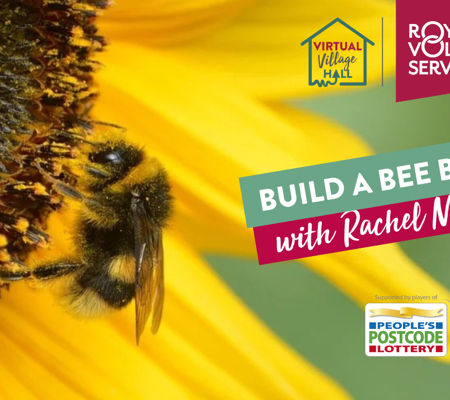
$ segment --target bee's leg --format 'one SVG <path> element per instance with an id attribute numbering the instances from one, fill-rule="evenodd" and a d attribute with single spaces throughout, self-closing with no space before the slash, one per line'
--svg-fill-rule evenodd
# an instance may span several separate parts
<path id="1" fill-rule="evenodd" d="M 0 281 L 7 282 L 16 281 L 30 278 L 34 278 L 38 280 L 48 280 L 57 278 L 68 275 L 78 270 L 83 265 L 80 263 L 65 261 L 57 262 L 41 265 L 32 270 L 21 265 L 20 267 L 9 268 L 5 266 L 0 266 Z"/>
<path id="2" fill-rule="evenodd" d="M 40 280 L 49 280 L 69 275 L 79 270 L 83 265 L 82 263 L 69 261 L 65 260 L 67 261 L 62 261 L 41 265 L 32 270 L 31 274 L 33 278 Z"/>
<path id="3" fill-rule="evenodd" d="M 7 286 L 8 282 L 21 280 L 29 278 L 31 275 L 31 270 L 25 266 L 25 265 L 18 261 L 13 261 L 13 262 L 2 264 L 0 266 L 0 287 Z"/>
<path id="4" fill-rule="evenodd" d="M 10 282 L 28 279 L 33 279 L 41 281 L 47 281 L 72 274 L 78 270 L 83 264 L 74 262 L 64 261 L 54 263 L 44 264 L 32 270 L 28 268 L 20 262 L 0 265 L 0 299 L 2 296 L 2 290 L 9 290 Z"/>

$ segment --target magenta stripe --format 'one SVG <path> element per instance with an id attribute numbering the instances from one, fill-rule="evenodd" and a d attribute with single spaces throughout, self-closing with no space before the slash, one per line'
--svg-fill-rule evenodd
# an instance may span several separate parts
<path id="1" fill-rule="evenodd" d="M 450 211 L 449 221 L 445 221 L 445 213 L 450 196 L 446 195 L 438 197 L 358 210 L 360 220 L 357 224 L 357 215 L 353 211 L 257 227 L 253 228 L 258 255 L 259 263 L 266 264 L 361 248 L 445 234 L 450 233 Z M 436 205 L 440 200 L 440 208 Z M 442 216 L 438 213 L 442 209 Z M 346 238 L 349 243 L 346 247 Z"/>

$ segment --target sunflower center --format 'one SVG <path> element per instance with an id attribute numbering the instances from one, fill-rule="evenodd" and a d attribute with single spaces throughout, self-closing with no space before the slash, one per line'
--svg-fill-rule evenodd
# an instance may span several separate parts
<path id="1" fill-rule="evenodd" d="M 108 1 L 88 0 L 2 0 L 0 7 L 0 267 L 18 268 L 31 250 L 48 244 L 49 238 L 45 231 L 48 214 L 61 206 L 63 197 L 54 187 L 56 182 L 62 182 L 74 186 L 78 180 L 71 170 L 69 160 L 77 155 L 79 147 L 94 128 L 88 114 L 97 95 L 92 76 L 99 64 L 92 59 L 93 53 L 102 49 L 106 42 L 98 34 L 94 22 L 99 11 L 108 5 Z"/>

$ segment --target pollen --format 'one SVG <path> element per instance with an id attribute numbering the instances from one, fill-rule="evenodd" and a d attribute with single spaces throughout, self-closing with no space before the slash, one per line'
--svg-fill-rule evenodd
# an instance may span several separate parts
<path id="1" fill-rule="evenodd" d="M 11 258 L 8 252 L 4 250 L 0 250 L 0 262 L 4 263 L 8 263 L 9 262 Z"/>
<path id="2" fill-rule="evenodd" d="M 47 196 L 48 194 L 47 190 L 46 190 L 45 186 L 38 182 L 34 185 L 34 190 L 36 195 Z"/>
<path id="3" fill-rule="evenodd" d="M 24 218 L 19 218 L 14 226 L 13 226 L 17 232 L 21 233 L 25 233 L 27 230 L 29 226 L 29 221 Z"/>
<path id="4" fill-rule="evenodd" d="M 2 234 L 0 234 L 0 248 L 6 247 L 8 243 L 8 240 L 6 236 Z"/>
<path id="5" fill-rule="evenodd" d="M 20 265 L 34 249 L 47 246 L 51 240 L 46 231 L 46 222 L 50 214 L 60 208 L 66 200 L 55 184 L 59 182 L 76 187 L 78 177 L 70 160 L 76 160 L 81 154 L 80 149 L 95 129 L 96 123 L 90 120 L 89 112 L 97 96 L 97 92 L 93 80 L 93 74 L 99 67 L 99 63 L 92 59 L 95 52 L 101 51 L 106 42 L 97 32 L 95 21 L 100 11 L 109 4 L 103 0 L 2 0 L 0 6 L 0 246 L 0 269 L 3 263 L 16 263 Z"/>

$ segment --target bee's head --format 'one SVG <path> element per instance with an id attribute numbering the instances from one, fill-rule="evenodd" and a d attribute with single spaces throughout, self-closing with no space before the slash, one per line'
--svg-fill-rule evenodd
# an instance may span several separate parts
<path id="1" fill-rule="evenodd" d="M 94 149 L 89 154 L 89 164 L 85 167 L 91 178 L 88 183 L 89 189 L 93 191 L 100 191 L 122 180 L 136 167 L 141 164 L 144 158 L 144 154 L 143 150 L 136 147 L 123 141 L 108 141 L 101 143 L 97 143 Z"/>
<path id="2" fill-rule="evenodd" d="M 170 216 L 172 199 L 170 193 L 170 188 L 165 171 L 156 159 L 147 156 L 143 150 L 129 143 L 120 140 L 97 143 L 94 149 L 88 154 L 89 162 L 85 168 L 89 175 L 86 182 L 87 189 L 93 193 L 93 201 L 89 206 L 90 218 L 103 226 L 108 226 L 116 221 L 129 215 L 131 203 L 139 204 L 146 216 L 162 227 Z"/>

